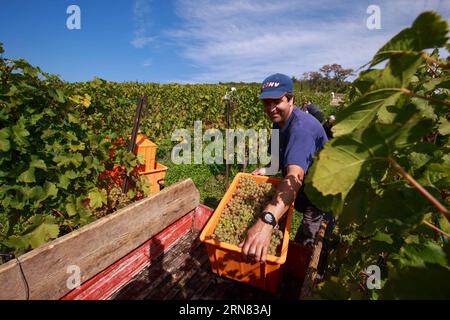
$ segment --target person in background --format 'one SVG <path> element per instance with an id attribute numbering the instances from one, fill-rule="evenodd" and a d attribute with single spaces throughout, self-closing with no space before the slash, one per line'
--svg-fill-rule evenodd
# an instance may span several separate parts
<path id="1" fill-rule="evenodd" d="M 316 118 L 320 123 L 323 123 L 324 119 L 324 115 L 320 109 L 317 105 L 313 104 L 309 101 L 302 103 L 302 111 L 303 111 L 310 114 Z"/>
<path id="2" fill-rule="evenodd" d="M 323 125 L 325 131 L 329 140 L 331 140 L 333 137 L 333 133 L 331 130 L 336 120 L 335 116 L 334 115 L 330 115 Z"/>

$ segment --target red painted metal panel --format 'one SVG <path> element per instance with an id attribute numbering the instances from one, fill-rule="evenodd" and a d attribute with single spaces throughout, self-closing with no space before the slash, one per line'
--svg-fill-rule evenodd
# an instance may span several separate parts
<path id="1" fill-rule="evenodd" d="M 107 299 L 130 281 L 135 276 L 146 267 L 152 263 L 158 256 L 166 252 L 176 244 L 176 242 L 193 228 L 200 230 L 202 229 L 212 214 L 214 210 L 203 205 L 199 205 L 198 207 L 178 220 L 118 261 L 87 281 L 82 284 L 79 288 L 75 289 L 62 298 L 65 300 L 102 300 Z"/>
<path id="2" fill-rule="evenodd" d="M 193 226 L 196 230 L 201 231 L 204 227 L 212 215 L 213 211 L 214 210 L 210 208 L 201 204 L 194 210 L 194 217 Z"/>

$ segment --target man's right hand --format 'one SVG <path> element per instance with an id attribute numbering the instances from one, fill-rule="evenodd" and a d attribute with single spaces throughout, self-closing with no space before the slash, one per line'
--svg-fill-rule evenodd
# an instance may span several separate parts
<path id="1" fill-rule="evenodd" d="M 259 168 L 255 170 L 252 173 L 252 175 L 267 175 L 267 168 Z"/>

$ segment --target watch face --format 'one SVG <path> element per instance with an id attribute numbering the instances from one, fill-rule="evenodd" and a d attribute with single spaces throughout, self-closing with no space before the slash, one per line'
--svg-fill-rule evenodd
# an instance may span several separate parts
<path id="1" fill-rule="evenodd" d="M 273 222 L 273 218 L 271 214 L 267 213 L 264 215 L 264 220 L 268 221 L 267 222 L 271 223 Z"/>

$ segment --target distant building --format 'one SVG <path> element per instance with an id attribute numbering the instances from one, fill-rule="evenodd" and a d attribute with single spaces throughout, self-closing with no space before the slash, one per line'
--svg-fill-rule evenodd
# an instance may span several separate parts
<path id="1" fill-rule="evenodd" d="M 344 94 L 340 93 L 337 93 L 331 92 L 331 100 L 330 105 L 333 106 L 338 106 L 342 101 L 344 97 Z"/>

